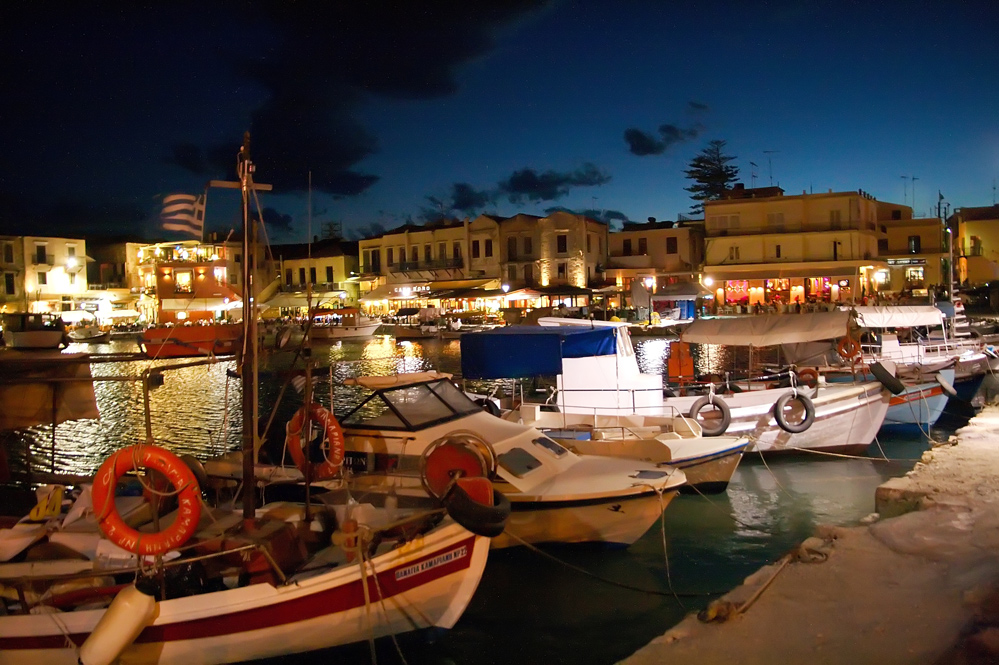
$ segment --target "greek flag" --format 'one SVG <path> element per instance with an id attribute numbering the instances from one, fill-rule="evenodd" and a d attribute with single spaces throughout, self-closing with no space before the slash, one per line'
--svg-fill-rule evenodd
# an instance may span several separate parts
<path id="1" fill-rule="evenodd" d="M 303 393 L 306 383 L 306 378 L 304 374 L 298 374 L 291 379 L 291 384 L 298 393 Z M 311 383 L 313 390 L 319 381 L 319 377 L 317 375 L 313 375 Z"/>
<path id="2" fill-rule="evenodd" d="M 185 194 L 174 194 L 163 197 L 163 208 L 161 214 L 162 226 L 164 230 L 189 233 L 200 239 L 203 237 L 205 208 L 205 195 L 198 196 Z"/>

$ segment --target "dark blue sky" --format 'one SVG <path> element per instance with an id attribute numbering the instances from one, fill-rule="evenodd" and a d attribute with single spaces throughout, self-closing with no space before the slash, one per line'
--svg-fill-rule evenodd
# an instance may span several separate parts
<path id="1" fill-rule="evenodd" d="M 990 205 L 999 168 L 999 10 L 994 1 L 791 2 L 515 1 L 499 3 L 461 2 L 361 3 L 257 2 L 239 14 L 210 2 L 56 4 L 9 2 L 0 7 L 0 147 L 0 232 L 38 232 L 39 222 L 62 234 L 156 233 L 158 201 L 166 192 L 199 192 L 209 178 L 230 178 L 243 130 L 252 129 L 259 180 L 276 186 L 262 203 L 273 208 L 272 239 L 290 241 L 306 239 L 308 171 L 313 172 L 313 232 L 325 221 L 341 221 L 348 237 L 432 215 L 537 214 L 562 207 L 608 220 L 674 219 L 691 208 L 682 169 L 711 139 L 724 139 L 747 185 L 779 184 L 788 192 L 864 189 L 880 199 L 912 204 L 914 175 L 916 214 L 930 214 L 941 190 L 950 206 Z M 234 220 L 232 195 L 213 191 L 209 197 L 209 227 L 224 228 Z"/>

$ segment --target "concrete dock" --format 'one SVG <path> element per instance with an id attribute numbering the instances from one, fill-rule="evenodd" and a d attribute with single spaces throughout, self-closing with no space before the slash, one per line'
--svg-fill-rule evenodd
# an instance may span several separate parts
<path id="1" fill-rule="evenodd" d="M 988 406 L 945 443 L 931 448 L 906 476 L 887 481 L 876 490 L 876 514 L 857 527 L 822 527 L 798 549 L 749 577 L 744 583 L 697 615 L 692 615 L 624 661 L 628 665 L 659 665 L 667 663 L 755 664 L 806 663 L 810 665 L 849 663 L 963 665 L 999 662 L 999 406 Z"/>

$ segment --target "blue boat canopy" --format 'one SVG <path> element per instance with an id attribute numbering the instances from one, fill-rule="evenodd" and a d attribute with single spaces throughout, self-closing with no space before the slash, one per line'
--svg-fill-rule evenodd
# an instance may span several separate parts
<path id="1" fill-rule="evenodd" d="M 510 326 L 487 331 L 465 333 L 460 336 L 461 365 L 463 378 L 474 379 L 523 378 L 538 376 L 552 376 L 562 373 L 562 359 L 616 354 L 616 328 Z"/>

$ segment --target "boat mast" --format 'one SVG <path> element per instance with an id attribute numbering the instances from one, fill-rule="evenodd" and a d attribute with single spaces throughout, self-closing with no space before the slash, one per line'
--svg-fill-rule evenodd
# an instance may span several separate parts
<path id="1" fill-rule="evenodd" d="M 243 260 L 242 264 L 244 340 L 241 369 L 243 426 L 242 437 L 243 519 L 252 520 L 255 516 L 255 441 L 257 424 L 255 419 L 256 387 L 254 380 L 256 324 L 252 262 L 254 245 L 251 241 L 252 225 L 249 213 L 249 205 L 253 165 L 250 159 L 250 135 L 247 130 L 238 158 L 237 169 L 242 195 L 243 231 Z"/>

